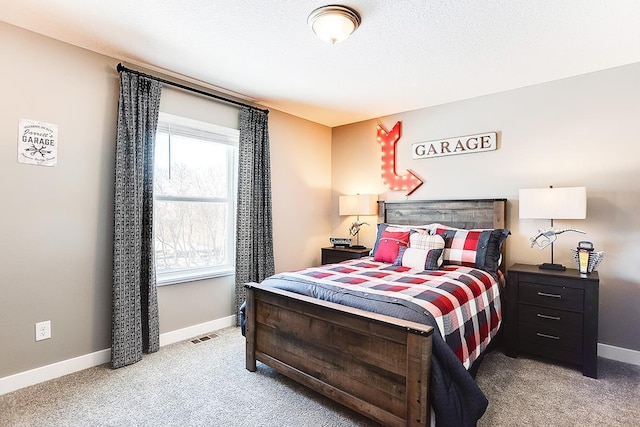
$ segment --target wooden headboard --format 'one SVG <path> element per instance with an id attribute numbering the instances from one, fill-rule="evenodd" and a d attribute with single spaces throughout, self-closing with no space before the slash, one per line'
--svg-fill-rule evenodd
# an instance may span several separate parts
<path id="1" fill-rule="evenodd" d="M 392 224 L 411 225 L 422 225 L 432 223 L 439 223 L 453 227 L 466 229 L 491 228 L 507 228 L 505 223 L 506 213 L 506 199 L 474 199 L 470 200 L 429 200 L 423 201 L 419 200 L 403 201 L 379 201 L 379 216 L 378 221 Z"/>
<path id="2" fill-rule="evenodd" d="M 403 201 L 379 201 L 379 213 L 378 222 L 403 225 L 424 225 L 432 223 L 438 223 L 456 228 L 469 229 L 509 229 L 506 225 L 506 199 L 473 199 L 471 200 L 429 200 L 423 201 L 419 200 Z M 507 264 L 506 255 L 506 240 L 501 249 L 502 261 L 499 269 L 505 274 Z"/>

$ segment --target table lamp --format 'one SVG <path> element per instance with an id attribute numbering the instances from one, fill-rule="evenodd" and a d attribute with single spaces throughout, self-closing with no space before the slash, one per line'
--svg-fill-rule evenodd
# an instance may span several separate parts
<path id="1" fill-rule="evenodd" d="M 359 232 L 362 225 L 369 225 L 368 223 L 360 221 L 360 215 L 378 215 L 378 207 L 377 205 L 378 195 L 347 195 L 339 197 L 339 215 L 344 216 L 351 216 L 355 215 L 357 217 L 355 223 L 354 221 L 349 229 L 350 236 L 356 236 L 356 245 L 352 245 L 351 247 L 357 249 L 364 249 L 365 247 L 359 244 Z"/>
<path id="2" fill-rule="evenodd" d="M 541 250 L 551 245 L 551 262 L 540 264 L 539 269 L 556 270 L 562 271 L 566 269 L 563 265 L 554 263 L 553 242 L 557 239 L 557 235 L 569 231 L 584 233 L 583 231 L 572 228 L 554 229 L 554 219 L 586 219 L 586 187 L 567 187 L 555 188 L 551 186 L 547 188 L 519 189 L 519 219 L 550 219 L 551 228 L 539 230 L 537 234 L 530 238 L 531 246 L 537 245 Z"/>

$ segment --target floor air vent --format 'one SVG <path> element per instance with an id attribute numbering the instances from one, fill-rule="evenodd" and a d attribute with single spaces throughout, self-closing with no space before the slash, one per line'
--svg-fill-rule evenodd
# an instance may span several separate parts
<path id="1" fill-rule="evenodd" d="M 191 343 L 196 344 L 218 337 L 218 335 L 214 333 L 210 333 L 210 334 L 199 337 L 191 340 Z"/>

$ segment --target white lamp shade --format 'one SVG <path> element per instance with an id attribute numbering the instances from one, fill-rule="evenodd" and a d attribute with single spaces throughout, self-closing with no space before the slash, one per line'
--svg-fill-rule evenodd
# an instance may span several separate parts
<path id="1" fill-rule="evenodd" d="M 343 216 L 350 215 L 378 215 L 378 207 L 377 205 L 378 195 L 347 195 L 339 197 L 339 215 Z"/>
<path id="2" fill-rule="evenodd" d="M 528 219 L 586 219 L 586 187 L 562 187 L 558 188 L 519 189 L 519 218 Z"/>

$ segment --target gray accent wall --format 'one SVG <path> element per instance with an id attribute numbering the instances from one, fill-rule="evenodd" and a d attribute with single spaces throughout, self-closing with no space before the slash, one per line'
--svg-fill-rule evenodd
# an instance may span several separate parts
<path id="1" fill-rule="evenodd" d="M 510 91 L 398 114 L 334 128 L 332 143 L 333 232 L 344 235 L 350 219 L 337 216 L 337 199 L 340 194 L 376 193 L 389 200 L 407 198 L 404 193 L 386 189 L 380 179 L 380 147 L 376 140 L 376 126 L 379 122 L 389 131 L 397 121 L 402 121 L 402 136 L 396 147 L 398 174 L 410 168 L 425 182 L 408 199 L 508 198 L 507 224 L 513 234 L 507 239 L 506 263 L 538 264 L 550 261 L 550 249 L 531 248 L 529 239 L 538 229 L 550 227 L 549 220 L 519 220 L 517 191 L 521 188 L 541 188 L 549 186 L 587 186 L 587 220 L 557 220 L 554 225 L 558 228 L 576 227 L 588 234 L 568 233 L 560 234 L 555 244 L 554 261 L 574 267 L 571 251 L 580 240 L 593 241 L 596 250 L 606 251 L 605 259 L 598 269 L 600 278 L 599 321 L 599 343 L 640 351 L 640 309 L 640 151 L 640 63 Z M 498 149 L 493 151 L 414 160 L 411 155 L 411 144 L 494 131 L 498 133 Z M 374 227 L 363 227 L 360 240 L 369 246 L 375 241 Z"/>
<path id="2" fill-rule="evenodd" d="M 0 377 L 98 351 L 110 347 L 111 292 L 115 135 L 118 88 L 117 74 L 111 71 L 113 60 L 5 24 L 0 22 L 0 57 L 4 59 L 0 72 L 0 182 L 2 206 L 0 216 Z M 59 129 L 58 161 L 55 167 L 43 167 L 17 163 L 18 119 L 28 119 L 57 124 Z M 49 340 L 34 342 L 34 323 L 51 320 L 52 336 Z"/>

